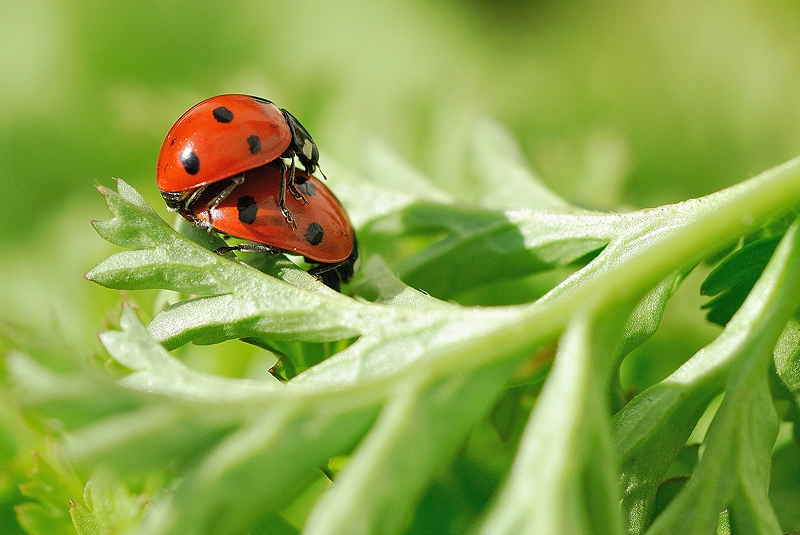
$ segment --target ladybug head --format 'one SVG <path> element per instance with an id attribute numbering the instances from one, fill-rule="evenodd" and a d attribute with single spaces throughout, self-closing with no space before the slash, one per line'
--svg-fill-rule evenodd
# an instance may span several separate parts
<path id="1" fill-rule="evenodd" d="M 285 109 L 281 109 L 291 132 L 292 137 L 292 141 L 289 148 L 292 152 L 301 162 L 307 174 L 311 174 L 315 171 L 318 164 L 319 156 L 318 148 L 309 133 L 295 117 Z"/>

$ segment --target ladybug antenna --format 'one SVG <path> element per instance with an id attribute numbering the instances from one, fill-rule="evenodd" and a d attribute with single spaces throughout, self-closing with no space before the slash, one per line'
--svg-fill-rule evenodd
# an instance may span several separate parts
<path id="1" fill-rule="evenodd" d="M 317 163 L 317 168 L 325 180 L 327 180 L 327 178 L 326 176 L 319 165 Z"/>

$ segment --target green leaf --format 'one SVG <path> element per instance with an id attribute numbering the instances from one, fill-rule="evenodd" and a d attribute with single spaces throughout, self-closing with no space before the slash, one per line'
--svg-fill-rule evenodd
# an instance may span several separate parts
<path id="1" fill-rule="evenodd" d="M 173 357 L 161 346 L 155 343 L 132 309 L 124 306 L 120 321 L 121 331 L 107 331 L 99 335 L 102 343 L 118 362 L 134 372 L 119 380 L 120 384 L 142 391 L 157 392 L 175 397 L 208 402 L 234 401 L 274 392 L 282 386 L 278 382 L 256 381 L 244 382 L 237 379 L 221 377 L 192 370 Z"/>
<path id="2" fill-rule="evenodd" d="M 797 476 L 800 471 L 800 445 L 791 438 L 776 448 L 772 461 L 772 475 L 770 483 L 770 499 L 775 506 L 775 510 L 783 530 L 787 532 L 800 525 L 800 480 Z"/>
<path id="3" fill-rule="evenodd" d="M 474 174 L 479 184 L 476 199 L 477 203 L 488 208 L 506 209 L 521 208 L 528 208 L 546 210 L 578 210 L 545 186 L 529 169 L 519 148 L 509 132 L 497 123 L 484 118 L 475 125 L 475 134 L 472 139 L 471 153 L 473 157 Z"/>
<path id="4" fill-rule="evenodd" d="M 366 170 L 366 181 L 375 188 L 379 188 L 385 192 L 384 200 L 390 195 L 399 199 L 404 197 L 408 199 L 434 201 L 449 203 L 453 201 L 454 196 L 446 193 L 436 186 L 425 176 L 411 166 L 385 144 L 377 141 L 372 141 L 366 145 L 364 156 L 364 166 Z M 366 190 L 371 194 L 358 200 L 367 201 L 361 209 L 353 202 L 356 212 L 378 206 L 384 209 L 374 213 L 387 213 L 385 203 L 375 203 L 373 195 L 375 191 Z M 361 226 L 367 221 L 361 221 Z M 395 204 L 394 209 L 399 208 Z"/>
<path id="5" fill-rule="evenodd" d="M 17 521 L 32 535 L 66 534 L 75 535 L 75 529 L 69 515 L 70 503 L 74 500 L 80 500 L 83 494 L 82 490 L 83 484 L 70 464 L 60 459 L 60 448 L 55 443 L 41 453 L 33 452 L 34 463 L 29 474 L 29 480 L 20 485 L 21 494 L 31 501 L 16 506 Z"/>
<path id="6" fill-rule="evenodd" d="M 407 235 L 439 237 L 418 252 L 391 263 L 404 281 L 442 298 L 454 298 L 459 292 L 497 280 L 519 277 L 565 265 L 604 247 L 612 247 L 608 254 L 629 256 L 634 252 L 658 244 L 661 253 L 651 254 L 651 261 L 661 258 L 669 265 L 672 254 L 669 236 L 683 247 L 716 232 L 729 236 L 742 234 L 768 220 L 759 215 L 759 206 L 743 200 L 752 197 L 748 192 L 770 182 L 774 177 L 793 176 L 796 160 L 751 180 L 709 196 L 689 202 L 623 214 L 576 212 L 572 209 L 549 210 L 523 209 L 490 211 L 470 206 L 441 206 L 429 203 L 413 203 L 401 212 L 403 225 L 395 231 Z M 794 202 L 786 199 L 784 204 L 774 183 L 767 186 L 772 193 L 762 198 L 783 204 L 772 216 L 781 215 L 794 207 Z M 673 269 L 682 270 L 702 260 L 699 255 L 689 260 L 688 256 Z M 745 218 L 736 220 L 725 215 L 729 209 Z M 797 186 L 781 179 L 782 187 L 791 189 Z M 606 264 L 597 261 L 594 267 L 605 271 Z M 701 248 L 717 250 L 718 245 L 707 244 Z M 716 225 L 728 226 L 725 231 Z M 590 270 L 581 276 L 590 276 Z"/>
<path id="7" fill-rule="evenodd" d="M 55 444 L 42 454 L 34 453 L 34 465 L 30 474 L 30 480 L 21 485 L 22 494 L 32 501 L 16 506 L 17 520 L 32 535 L 60 534 L 79 535 L 96 535 L 122 532 L 125 528 L 137 525 L 143 516 L 146 501 L 130 493 L 124 484 L 112 481 L 106 476 L 97 474 L 84 485 L 71 465 L 61 457 L 61 452 Z"/>
<path id="8" fill-rule="evenodd" d="M 95 533 L 90 529 L 97 529 L 96 533 L 120 533 L 139 524 L 147 512 L 147 495 L 136 495 L 130 492 L 126 486 L 114 480 L 109 474 L 97 473 L 86 484 L 84 491 L 85 509 L 79 502 L 71 506 L 70 513 L 80 535 L 84 533 Z M 79 526 L 79 517 L 84 527 Z"/>
<path id="9" fill-rule="evenodd" d="M 1 298 L 11 326 L 0 325 L 0 534 L 22 535 L 13 507 L 35 519 L 38 533 L 59 534 L 50 506 L 19 494 L 34 449 L 45 455 L 47 439 L 60 442 L 63 460 L 79 460 L 78 478 L 49 477 L 31 491 L 53 499 L 69 531 L 117 531 L 112 510 L 129 519 L 125 535 L 170 531 L 181 535 L 301 533 L 312 518 L 334 518 L 337 504 L 369 525 L 416 535 L 476 533 L 489 513 L 505 505 L 504 487 L 534 445 L 546 460 L 549 446 L 524 433 L 528 414 L 575 457 L 553 465 L 547 479 L 576 489 L 577 499 L 555 486 L 553 498 L 570 512 L 556 527 L 607 533 L 619 526 L 617 497 L 637 486 L 618 476 L 617 444 L 609 440 L 608 415 L 707 345 L 668 387 L 674 412 L 652 412 L 660 443 L 642 421 L 625 436 L 636 459 L 675 459 L 662 476 L 632 483 L 658 486 L 656 516 L 670 515 L 685 489 L 667 478 L 704 476 L 719 461 L 698 516 L 717 519 L 708 533 L 776 532 L 767 509 L 773 507 L 784 531 L 798 529 L 798 459 L 791 433 L 800 437 L 797 322 L 751 314 L 731 320 L 749 294 L 755 309 L 773 310 L 780 280 L 764 302 L 754 291 L 769 256 L 732 258 L 722 293 L 701 299 L 697 291 L 710 256 L 753 237 L 784 234 L 783 219 L 800 205 L 800 174 L 794 161 L 726 191 L 668 206 L 635 209 L 729 185 L 767 161 L 779 161 L 798 147 L 798 2 L 629 3 L 466 2 L 390 2 L 302 3 L 302 27 L 289 7 L 265 18 L 253 2 L 9 2 L 0 22 L 4 38 L 0 175 L 6 203 Z M 221 239 L 169 216 L 164 227 L 129 187 L 118 185 L 128 220 L 97 228 L 127 251 L 92 271 L 112 292 L 74 276 L 115 246 L 90 236 L 85 218 L 103 210 L 86 185 L 113 173 L 130 178 L 161 215 L 165 211 L 152 177 L 157 138 L 199 92 L 225 85 L 259 88 L 301 118 L 319 142 L 328 185 L 343 202 L 357 229 L 364 264 L 341 298 L 304 273 L 300 259 L 250 254 L 212 255 Z M 770 352 L 751 340 L 780 330 L 770 393 L 742 362 Z M 6 350 L 21 321 L 35 326 L 35 337 L 63 330 L 71 345 L 45 354 L 27 342 Z M 747 455 L 760 466 L 771 461 L 770 504 L 763 504 L 765 474 L 746 468 Z M 635 348 L 638 368 L 616 380 L 619 361 Z M 767 443 L 774 428 L 774 408 L 784 421 L 769 460 Z M 396 149 L 363 142 L 377 128 Z M 702 318 L 709 310 L 711 319 L 727 325 L 719 345 L 708 344 L 723 331 Z M 503 115 L 514 135 L 481 115 Z M 583 211 L 553 193 L 547 183 L 568 200 L 605 211 Z M 280 356 L 282 385 L 267 372 Z M 120 318 L 117 301 L 141 303 L 135 317 L 127 304 Z M 147 520 L 133 506 L 140 493 Z M 716 446 L 724 433 L 732 450 Z M 729 501 L 719 496 L 732 479 Z M 747 285 L 737 278 L 752 269 Z"/>
<path id="10" fill-rule="evenodd" d="M 455 458 L 471 427 L 485 416 L 520 363 L 525 377 L 542 376 L 551 360 L 550 345 L 561 335 L 560 358 L 535 409 L 528 429 L 544 429 L 580 462 L 539 463 L 553 453 L 545 448 L 531 458 L 528 443 L 536 443 L 537 432 L 526 433 L 508 487 L 543 469 L 558 491 L 541 504 L 542 522 L 553 526 L 562 511 L 571 517 L 563 526 L 614 533 L 623 529 L 616 507 L 613 443 L 609 438 L 607 388 L 622 357 L 654 332 L 666 302 L 684 272 L 734 235 L 780 214 L 800 198 L 797 160 L 721 193 L 687 203 L 623 215 L 524 208 L 504 211 L 451 205 L 447 199 L 405 201 L 361 214 L 371 230 L 390 220 L 406 222 L 397 232 L 418 232 L 420 248 L 400 249 L 388 266 L 411 278 L 401 267 L 415 257 L 418 278 L 457 293 L 480 285 L 491 275 L 458 250 L 478 255 L 482 246 L 499 243 L 492 258 L 499 277 L 523 276 L 581 259 L 574 272 L 539 301 L 516 307 L 466 307 L 438 300 L 403 284 L 380 259 L 369 255 L 351 289 L 356 298 L 333 292 L 286 259 L 253 255 L 246 263 L 214 254 L 209 235 L 194 236 L 200 244 L 176 232 L 143 205 L 140 197 L 120 182 L 120 193 L 103 190 L 114 219 L 96 225 L 105 238 L 135 250 L 115 254 L 86 275 L 109 287 L 167 289 L 191 295 L 158 312 L 146 329 L 130 309 L 124 309 L 119 330 L 100 336 L 110 355 L 132 373 L 117 384 L 90 374 L 60 374 L 27 359 L 13 359 L 10 369 L 23 385 L 29 406 L 50 415 L 62 415 L 69 431 L 68 452 L 80 467 L 106 466 L 123 478 L 154 474 L 170 479 L 170 495 L 158 499 L 137 533 L 160 534 L 194 533 L 237 534 L 256 525 L 278 521 L 279 515 L 323 476 L 321 470 L 332 457 L 349 456 L 339 482 L 313 509 L 308 529 L 328 531 L 385 529 L 387 533 L 401 532 L 430 485 Z M 166 351 L 188 343 L 210 344 L 243 337 L 268 347 L 290 344 L 300 363 L 313 361 L 303 344 L 327 344 L 341 350 L 285 383 L 216 377 L 191 369 Z M 495 511 L 510 509 L 523 525 L 538 525 L 512 491 L 500 492 Z M 452 284 L 439 274 L 443 257 L 472 272 Z M 485 240 L 495 229 L 522 240 Z M 419 458 L 409 457 L 410 447 L 419 447 Z M 558 392 L 570 392 L 565 403 Z"/>
<path id="11" fill-rule="evenodd" d="M 618 331 L 626 316 L 615 312 L 605 314 L 600 328 L 588 316 L 578 317 L 561 338 L 552 371 L 538 400 L 522 440 L 520 450 L 507 482 L 481 530 L 486 535 L 526 533 L 573 534 L 590 533 L 622 533 L 622 522 L 615 506 L 618 502 L 614 465 L 609 437 L 609 413 L 605 396 L 600 386 L 609 383 L 615 361 L 613 353 L 603 351 L 616 338 L 610 334 Z"/>
<path id="12" fill-rule="evenodd" d="M 486 412 L 504 385 L 511 370 L 507 367 L 497 367 L 452 377 L 428 385 L 422 376 L 399 386 L 383 409 L 379 418 L 336 481 L 335 486 L 320 502 L 310 517 L 305 532 L 315 534 L 352 533 L 399 533 L 409 520 L 411 512 L 421 497 L 422 492 L 455 454 L 464 442 L 469 431 Z"/>
<path id="13" fill-rule="evenodd" d="M 760 354 L 763 367 L 782 330 L 778 328 L 790 319 L 792 307 L 800 296 L 800 288 L 793 282 L 798 274 L 800 253 L 795 226 L 776 255 L 743 306 L 716 340 L 695 355 L 667 379 L 641 393 L 613 417 L 613 438 L 622 467 L 623 503 L 632 533 L 642 533 L 649 523 L 657 490 L 666 472 L 711 400 L 721 393 L 734 362 Z M 765 376 L 758 375 L 750 386 L 749 395 L 766 387 Z M 728 505 L 725 493 L 720 491 L 723 498 L 707 521 Z M 753 400 L 747 399 L 738 407 L 744 410 Z M 766 408 L 762 399 L 759 411 L 775 412 Z M 677 512 L 673 518 L 676 522 L 683 518 Z M 726 403 L 731 395 L 728 388 Z"/>
<path id="14" fill-rule="evenodd" d="M 709 431 L 705 453 L 693 477 L 646 533 L 650 534 L 682 532 L 699 533 L 711 531 L 716 524 L 717 514 L 726 507 L 731 506 L 733 524 L 746 526 L 752 533 L 769 532 L 778 524 L 766 497 L 769 478 L 768 466 L 777 428 L 777 419 L 768 386 L 767 371 L 774 346 L 800 295 L 800 235 L 795 224 L 790 230 L 761 278 L 743 306 L 716 341 L 696 355 L 669 378 L 644 392 L 614 417 L 614 439 L 623 469 L 623 485 L 627 492 L 623 501 L 633 532 L 642 532 L 646 526 L 660 480 L 707 405 L 721 390 L 730 373 L 725 399 Z"/>
<path id="15" fill-rule="evenodd" d="M 774 354 L 774 360 L 777 374 L 781 383 L 786 389 L 792 402 L 792 408 L 788 411 L 787 418 L 796 422 L 800 421 L 800 324 L 794 319 L 788 322 L 778 341 Z M 800 430 L 796 424 L 795 434 Z"/>
<path id="16" fill-rule="evenodd" d="M 91 512 L 87 508 L 76 502 L 70 502 L 70 515 L 78 535 L 102 535 L 103 531 L 95 520 Z"/>
<path id="17" fill-rule="evenodd" d="M 702 307 L 709 310 L 707 317 L 709 321 L 724 326 L 739 308 L 763 271 L 783 235 L 777 235 L 763 238 L 748 244 L 734 252 L 719 264 L 708 276 L 701 286 L 701 293 L 716 297 Z"/>
<path id="18" fill-rule="evenodd" d="M 450 297 L 465 289 L 508 278 L 514 278 L 563 266 L 605 246 L 616 233 L 614 225 L 620 221 L 599 215 L 518 211 L 505 213 L 472 207 L 453 206 L 449 207 L 418 203 L 404 210 L 404 233 L 444 233 L 445 237 L 417 254 L 397 263 L 396 268 L 401 278 L 413 286 L 422 287 L 436 296 Z M 469 266 L 463 264 L 468 258 Z"/>

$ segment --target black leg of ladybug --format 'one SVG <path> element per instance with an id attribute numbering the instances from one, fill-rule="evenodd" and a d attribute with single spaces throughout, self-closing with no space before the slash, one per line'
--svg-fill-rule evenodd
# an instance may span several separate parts
<path id="1" fill-rule="evenodd" d="M 185 219 L 193 224 L 202 228 L 206 226 L 206 222 L 203 221 L 196 216 L 192 211 L 187 208 L 179 208 L 178 213 Z"/>
<path id="2" fill-rule="evenodd" d="M 281 176 L 281 182 L 279 190 L 278 204 L 287 222 L 292 228 L 296 229 L 297 227 L 293 217 L 288 209 L 285 205 L 285 200 L 287 185 L 287 169 L 284 163 L 282 175 Z M 288 178 L 288 182 L 294 183 L 294 158 L 292 160 L 290 176 Z"/>
<path id="3" fill-rule="evenodd" d="M 245 178 L 244 173 L 231 178 L 229 184 L 206 205 L 206 212 L 208 223 L 207 231 L 210 233 L 213 229 L 212 209 L 218 205 L 231 194 L 233 190 L 244 182 Z"/>
<path id="4" fill-rule="evenodd" d="M 296 173 L 296 161 L 294 156 L 292 156 L 291 161 L 288 180 L 286 181 L 286 185 L 293 195 L 297 200 L 301 200 L 305 204 L 307 201 L 301 192 L 297 189 L 295 181 Z M 284 198 L 285 196 L 285 190 L 284 192 Z"/>
<path id="5" fill-rule="evenodd" d="M 341 284 L 346 283 L 354 276 L 354 266 L 358 258 L 358 248 L 354 238 L 354 244 L 353 251 L 348 259 L 338 263 L 328 264 L 321 264 L 309 270 L 308 273 L 312 275 L 329 287 L 337 291 L 341 291 Z"/>
<path id="6" fill-rule="evenodd" d="M 202 227 L 207 225 L 205 222 L 198 218 L 191 208 L 193 204 L 205 190 L 207 186 L 203 186 L 194 190 L 189 196 L 182 199 L 176 199 L 168 198 L 168 195 L 163 193 L 162 194 L 167 202 L 168 207 L 172 210 L 176 210 L 181 216 L 195 225 Z"/>
<path id="7" fill-rule="evenodd" d="M 336 291 L 340 291 L 341 282 L 347 282 L 351 278 L 346 276 L 347 266 L 352 266 L 352 261 L 349 259 L 342 262 L 331 264 L 320 264 L 308 270 L 308 273 Z M 340 269 L 345 267 L 345 273 L 340 273 Z M 352 275 L 352 268 L 350 272 Z"/>
<path id="8" fill-rule="evenodd" d="M 284 252 L 283 250 L 265 245 L 255 244 L 239 244 L 239 245 L 216 248 L 215 253 L 222 255 L 232 251 L 255 252 L 264 252 L 277 255 Z"/>
<path id="9" fill-rule="evenodd" d="M 296 200 L 301 201 L 305 204 L 307 203 L 307 199 L 303 193 L 297 188 L 296 181 L 292 180 L 293 181 L 288 182 L 288 187 Z"/>

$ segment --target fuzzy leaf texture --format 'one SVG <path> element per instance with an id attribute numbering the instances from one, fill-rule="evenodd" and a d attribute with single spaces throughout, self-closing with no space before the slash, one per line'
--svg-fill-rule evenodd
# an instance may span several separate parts
<path id="1" fill-rule="evenodd" d="M 102 237 L 124 248 L 88 272 L 86 278 L 113 289 L 169 289 L 182 295 L 144 325 L 131 307 L 124 307 L 119 330 L 104 332 L 100 339 L 112 358 L 131 372 L 116 381 L 101 372 L 72 376 L 19 356 L 8 363 L 31 408 L 66 422 L 66 452 L 81 470 L 101 465 L 132 481 L 152 473 L 174 473 L 169 492 L 157 497 L 145 519 L 130 534 L 228 534 L 296 530 L 316 534 L 403 533 L 426 522 L 417 508 L 460 456 L 468 455 L 471 437 L 510 384 L 530 384 L 547 377 L 536 402 L 515 442 L 504 444 L 515 460 L 498 471 L 497 484 L 472 517 L 443 516 L 438 523 L 443 533 L 459 533 L 468 527 L 481 533 L 707 533 L 723 509 L 730 509 L 731 525 L 756 533 L 773 533 L 779 527 L 768 497 L 770 452 L 779 423 L 767 381 L 772 352 L 782 333 L 798 306 L 800 251 L 796 226 L 790 228 L 746 300 L 718 338 L 669 378 L 633 400 L 612 418 L 608 392 L 623 357 L 655 332 L 671 293 L 691 268 L 726 245 L 800 206 L 800 160 L 793 160 L 738 185 L 700 199 L 626 214 L 589 212 L 568 204 L 544 187 L 526 167 L 506 132 L 488 121 L 476 127 L 473 162 L 477 195 L 455 200 L 380 146 L 364 156 L 381 179 L 326 166 L 332 187 L 353 216 L 365 261 L 347 295 L 336 293 L 284 258 L 252 255 L 247 263 L 214 254 L 216 236 L 175 232 L 131 187 L 119 180 L 117 192 L 101 187 L 113 219 L 94 223 Z M 191 369 L 168 351 L 190 343 L 212 344 L 240 338 L 316 363 L 286 382 L 219 377 Z M 692 480 L 654 517 L 656 491 L 706 407 L 721 391 L 728 394 L 706 437 L 706 451 Z M 472 307 L 449 302 L 498 281 L 516 279 L 558 268 L 570 270 L 566 278 L 539 298 L 516 306 Z M 321 472 L 333 458 L 347 459 L 330 484 Z M 791 378 L 796 359 L 784 358 L 778 376 Z M 323 347 L 328 358 L 309 358 Z"/>

